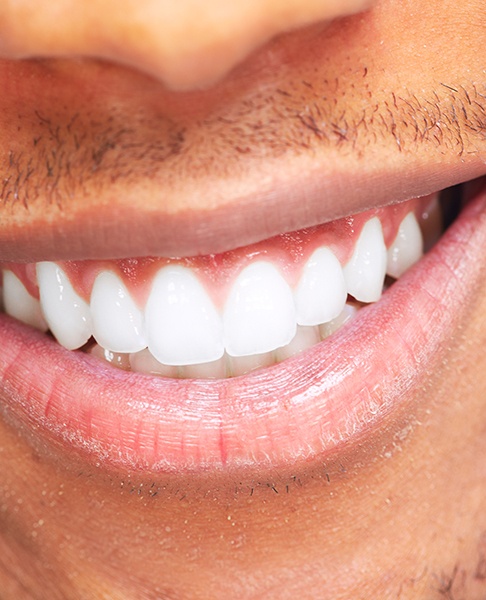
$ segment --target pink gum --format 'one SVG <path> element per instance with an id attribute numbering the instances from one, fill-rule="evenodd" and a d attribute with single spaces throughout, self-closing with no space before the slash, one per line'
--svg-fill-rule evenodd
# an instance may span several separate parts
<path id="1" fill-rule="evenodd" d="M 326 246 L 335 254 L 343 266 L 349 261 L 364 224 L 373 217 L 378 217 L 382 224 L 386 246 L 390 247 L 396 237 L 400 223 L 407 214 L 413 211 L 420 222 L 422 216 L 436 194 L 365 212 L 306 229 L 280 235 L 270 239 L 215 255 L 176 258 L 150 257 L 106 260 L 64 261 L 57 263 L 67 275 L 77 293 L 88 302 L 95 279 L 100 272 L 108 270 L 120 276 L 136 303 L 141 307 L 145 306 L 154 276 L 161 267 L 171 264 L 189 267 L 199 278 L 217 306 L 221 306 L 233 280 L 244 267 L 256 260 L 268 260 L 275 264 L 292 287 L 296 285 L 305 262 L 318 247 Z M 15 263 L 0 263 L 0 268 L 10 270 L 16 274 L 33 297 L 39 297 L 34 263 L 25 264 Z"/>

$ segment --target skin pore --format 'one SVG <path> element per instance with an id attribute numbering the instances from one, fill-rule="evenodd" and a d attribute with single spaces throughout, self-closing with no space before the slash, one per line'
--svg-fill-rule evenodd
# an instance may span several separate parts
<path id="1" fill-rule="evenodd" d="M 62 1 L 34 11 L 29 1 L 2 7 L 0 80 L 5 83 L 0 105 L 1 216 L 0 251 L 3 260 L 29 261 L 159 255 L 168 256 L 218 252 L 242 245 L 388 202 L 429 193 L 486 173 L 486 78 L 484 56 L 486 7 L 481 1 L 387 0 L 365 3 L 312 2 L 224 3 L 213 0 L 195 8 L 192 2 L 179 2 L 176 14 L 167 2 L 83 3 L 83 12 Z M 18 423 L 2 405 L 9 386 L 0 391 L 0 594 L 1 599 L 146 599 L 265 598 L 480 600 L 486 592 L 486 435 L 486 359 L 481 351 L 486 338 L 486 268 L 478 263 L 472 287 L 441 354 L 420 382 L 408 390 L 406 404 L 355 444 L 274 469 L 232 468 L 222 472 L 181 474 L 108 469 Z M 485 239 L 471 235 L 471 247 L 479 247 Z M 460 265 L 452 278 L 461 286 Z M 238 230 L 241 218 L 253 226 Z"/>

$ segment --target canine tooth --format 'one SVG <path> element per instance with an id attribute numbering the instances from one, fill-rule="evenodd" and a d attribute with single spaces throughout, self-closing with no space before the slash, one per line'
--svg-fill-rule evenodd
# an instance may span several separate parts
<path id="1" fill-rule="evenodd" d="M 197 278 L 189 269 L 179 266 L 169 266 L 161 269 L 156 276 L 146 307 L 145 314 L 149 349 L 156 359 L 167 365 L 186 365 L 210 362 L 221 358 L 224 352 L 221 319 L 208 295 Z"/>
<path id="2" fill-rule="evenodd" d="M 358 311 L 357 307 L 346 303 L 343 310 L 339 316 L 328 323 L 323 324 L 319 326 L 319 330 L 320 336 L 322 340 L 328 337 L 339 329 L 356 315 Z"/>
<path id="3" fill-rule="evenodd" d="M 344 268 L 344 276 L 346 281 L 348 293 L 361 302 L 374 302 L 380 299 L 386 270 L 387 258 L 387 251 L 384 241 L 381 223 L 378 217 L 374 217 L 365 224 L 357 242 L 351 259 Z"/>
<path id="4" fill-rule="evenodd" d="M 147 346 L 144 330 L 142 311 L 137 307 L 120 278 L 112 272 L 104 271 L 97 276 L 91 293 L 90 306 L 93 328 L 93 334 L 99 345 L 108 350 L 117 353 L 127 353 L 140 351 Z"/>
<path id="5" fill-rule="evenodd" d="M 46 331 L 48 327 L 42 313 L 39 300 L 31 296 L 19 278 L 12 271 L 6 270 L 3 273 L 3 297 L 4 309 L 6 313 L 28 325 L 36 328 L 42 331 Z"/>
<path id="6" fill-rule="evenodd" d="M 265 353 L 238 357 L 232 356 L 228 356 L 228 369 L 229 375 L 236 377 L 236 376 L 240 376 L 257 369 L 273 365 L 276 361 L 275 352 L 267 352 Z"/>
<path id="7" fill-rule="evenodd" d="M 296 327 L 293 296 L 289 286 L 275 267 L 269 263 L 262 260 L 248 265 L 238 276 L 232 287 L 227 300 L 223 315 L 225 346 L 227 353 L 232 356 L 243 356 L 266 353 L 289 343 L 295 335 Z"/>
<path id="8" fill-rule="evenodd" d="M 134 371 L 149 374 L 154 374 L 165 377 L 176 378 L 179 376 L 180 367 L 165 365 L 159 362 L 151 353 L 148 348 L 147 348 L 139 352 L 130 354 L 129 359 L 131 370 Z"/>
<path id="9" fill-rule="evenodd" d="M 342 310 L 347 298 L 347 290 L 341 265 L 333 253 L 328 248 L 322 247 L 316 250 L 305 264 L 302 275 L 294 294 L 296 309 L 296 320 L 299 325 L 311 326 L 330 321 L 339 315 Z"/>
<path id="10" fill-rule="evenodd" d="M 320 336 L 318 326 L 309 327 L 311 326 L 298 326 L 297 329 L 296 334 L 291 342 L 287 345 L 275 351 L 277 361 L 282 361 L 309 348 L 314 345 L 320 342 Z"/>
<path id="11" fill-rule="evenodd" d="M 53 262 L 42 262 L 37 264 L 37 276 L 40 294 L 40 301 L 44 316 L 51 331 L 61 345 L 71 350 L 78 348 L 84 345 L 90 337 L 92 332 L 90 311 L 87 303 L 74 291 L 68 278 L 61 268 Z"/>
<path id="12" fill-rule="evenodd" d="M 414 213 L 410 212 L 402 221 L 399 227 L 397 235 L 387 253 L 387 274 L 397 279 L 423 256 L 423 240 L 421 231 Z"/>

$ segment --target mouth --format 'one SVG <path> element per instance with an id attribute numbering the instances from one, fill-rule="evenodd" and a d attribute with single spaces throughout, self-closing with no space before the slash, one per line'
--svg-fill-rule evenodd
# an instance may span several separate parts
<path id="1" fill-rule="evenodd" d="M 437 194 L 366 212 L 319 226 L 281 235 L 262 242 L 216 255 L 180 258 L 136 258 L 108 261 L 74 261 L 3 264 L 3 302 L 7 314 L 42 331 L 48 331 L 67 350 L 81 349 L 123 370 L 176 378 L 221 378 L 238 376 L 259 368 L 280 362 L 328 337 L 356 315 L 361 307 L 381 299 L 386 277 L 397 279 L 422 257 L 424 250 L 432 247 L 442 232 L 442 212 Z"/>
<path id="2" fill-rule="evenodd" d="M 460 214 L 443 234 L 443 216 L 438 193 L 361 213 L 217 254 L 177 258 L 157 257 L 2 264 L 4 314 L 0 316 L 3 343 L 0 355 L 5 417 L 50 443 L 81 454 L 86 460 L 108 466 L 171 473 L 218 471 L 240 467 L 278 467 L 326 455 L 360 440 L 407 408 L 411 390 L 419 388 L 426 374 L 441 360 L 458 324 L 465 318 L 481 269 L 486 226 L 484 218 L 485 178 L 462 187 Z"/>

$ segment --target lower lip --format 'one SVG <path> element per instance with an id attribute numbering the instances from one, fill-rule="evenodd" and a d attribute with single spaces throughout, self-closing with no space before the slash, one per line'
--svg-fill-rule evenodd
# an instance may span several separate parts
<path id="1" fill-rule="evenodd" d="M 245 376 L 226 380 L 173 380 L 120 371 L 81 352 L 68 352 L 46 336 L 28 328 L 4 315 L 0 316 L 0 409 L 7 420 L 48 446 L 60 447 L 66 452 L 79 452 L 85 460 L 107 467 L 185 474 L 242 467 L 279 467 L 315 457 L 325 457 L 373 436 L 377 427 L 385 426 L 400 411 L 406 410 L 414 391 L 419 389 L 426 375 L 445 355 L 447 344 L 458 324 L 466 317 L 483 268 L 486 239 L 486 192 L 483 188 L 437 245 L 420 263 L 391 287 L 379 303 L 363 308 L 354 320 L 330 338 L 290 360 Z"/>

